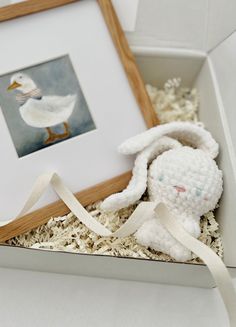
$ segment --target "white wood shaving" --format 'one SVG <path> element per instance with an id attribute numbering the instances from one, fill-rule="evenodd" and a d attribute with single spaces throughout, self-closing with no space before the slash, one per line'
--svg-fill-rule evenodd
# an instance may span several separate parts
<path id="1" fill-rule="evenodd" d="M 51 218 L 48 223 L 20 236 L 15 237 L 7 242 L 10 245 L 31 248 L 79 253 L 110 255 L 122 257 L 131 257 L 167 261 L 175 261 L 167 255 L 142 246 L 138 244 L 133 236 L 119 239 L 112 237 L 101 237 L 92 232 L 85 226 L 71 213 L 66 216 L 62 217 Z M 154 108 L 157 113 L 161 123 L 179 120 L 184 121 L 193 121 L 197 123 L 198 119 L 197 115 L 199 104 L 199 99 L 196 89 L 185 88 L 181 87 L 181 80 L 177 78 L 166 82 L 162 90 L 147 84 L 147 90 L 151 99 Z M 222 258 L 223 256 L 223 246 L 218 224 L 215 219 L 213 211 L 208 213 L 201 218 L 201 232 L 200 240 L 206 244 Z M 135 208 L 138 203 L 114 213 L 104 213 L 100 208 L 101 201 L 90 205 L 86 208 L 90 213 L 94 217 L 112 231 L 114 231 L 124 224 Z M 201 263 L 200 259 L 194 256 L 191 263 Z"/>
<path id="2" fill-rule="evenodd" d="M 166 82 L 163 89 L 159 89 L 153 86 L 149 85 L 146 86 L 147 90 L 152 102 L 154 108 L 162 124 L 163 123 L 167 123 L 173 121 L 192 121 L 197 122 L 198 120 L 197 113 L 199 105 L 199 99 L 198 94 L 196 89 L 192 89 L 180 87 L 181 83 L 181 79 L 173 79 Z"/>

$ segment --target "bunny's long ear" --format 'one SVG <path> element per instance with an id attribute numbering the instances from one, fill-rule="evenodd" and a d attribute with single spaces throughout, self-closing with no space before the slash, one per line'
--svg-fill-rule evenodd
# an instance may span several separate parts
<path id="1" fill-rule="evenodd" d="M 102 209 L 106 211 L 114 211 L 128 206 L 134 203 L 141 198 L 145 191 L 147 187 L 148 163 L 162 153 L 168 150 L 182 146 L 179 142 L 175 140 L 168 137 L 162 137 L 162 138 L 154 142 L 137 156 L 133 170 L 133 175 L 127 187 L 123 192 L 114 194 L 105 199 L 101 206 Z"/>
<path id="2" fill-rule="evenodd" d="M 203 128 L 199 126 L 192 123 L 186 122 L 172 122 L 152 128 L 143 133 L 129 139 L 119 146 L 119 152 L 123 154 L 134 154 L 141 151 L 153 142 L 158 139 L 165 135 L 176 139 L 180 141 L 188 144 L 196 148 L 201 149 L 206 152 L 214 159 L 218 154 L 219 149 L 218 145 L 210 133 Z"/>

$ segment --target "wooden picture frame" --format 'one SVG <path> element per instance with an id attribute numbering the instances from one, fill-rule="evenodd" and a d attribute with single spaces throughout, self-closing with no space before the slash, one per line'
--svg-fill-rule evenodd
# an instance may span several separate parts
<path id="1" fill-rule="evenodd" d="M 158 120 L 153 108 L 136 64 L 135 59 L 131 51 L 114 9 L 110 0 L 96 0 L 99 5 L 113 41 L 116 48 L 125 71 L 132 90 L 145 121 L 148 129 L 158 124 Z M 4 242 L 9 239 L 39 226 L 47 222 L 51 217 L 68 213 L 68 209 L 61 200 L 55 202 L 35 211 L 16 220 L 11 221 L 9 224 L 0 227 L 0 242 Z M 65 5 L 73 3 L 80 0 L 30 0 L 16 4 L 0 8 L 0 22 L 13 19 Z M 131 176 L 130 171 L 121 175 L 99 184 L 76 194 L 76 197 L 84 206 L 102 199 L 113 193 L 118 192 L 125 188 Z"/>

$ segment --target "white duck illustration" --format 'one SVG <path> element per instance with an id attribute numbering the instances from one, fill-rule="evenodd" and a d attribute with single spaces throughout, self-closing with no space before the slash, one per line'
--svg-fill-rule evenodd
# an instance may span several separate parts
<path id="1" fill-rule="evenodd" d="M 37 128 L 46 128 L 49 137 L 46 139 L 45 144 L 53 143 L 57 140 L 67 138 L 70 136 L 69 126 L 67 122 L 73 111 L 75 106 L 77 95 L 57 96 L 43 96 L 40 89 L 39 89 L 34 81 L 27 75 L 23 73 L 16 73 L 11 78 L 11 83 L 7 90 L 16 90 L 20 92 L 16 94 L 16 99 L 20 104 L 20 115 L 27 125 Z M 58 134 L 52 131 L 51 127 L 58 125 L 59 124 L 63 124 L 65 129 L 64 133 Z"/>

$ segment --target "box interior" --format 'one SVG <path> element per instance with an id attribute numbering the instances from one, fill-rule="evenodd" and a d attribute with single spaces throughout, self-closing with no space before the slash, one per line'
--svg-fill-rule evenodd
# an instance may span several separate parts
<path id="1" fill-rule="evenodd" d="M 223 171 L 224 183 L 224 191 L 220 202 L 220 206 L 217 212 L 217 221 L 219 222 L 224 246 L 224 261 L 229 266 L 236 266 L 236 257 L 235 253 L 236 241 L 235 235 L 236 225 L 235 215 L 236 209 L 234 196 L 236 188 L 232 158 L 230 154 L 230 144 L 226 134 L 228 127 L 224 120 L 225 108 L 222 104 L 222 99 L 218 87 L 218 81 L 215 77 L 215 70 L 209 57 L 204 64 L 200 73 L 196 81 L 196 87 L 198 88 L 200 95 L 200 103 L 199 118 L 204 122 L 206 127 L 210 130 L 220 146 L 220 152 L 217 160 L 220 167 Z"/>
<path id="2" fill-rule="evenodd" d="M 222 113 L 224 109 L 218 88 L 218 84 L 210 57 L 201 52 L 178 50 L 168 50 L 157 48 L 141 48 L 135 47 L 133 49 L 142 75 L 146 83 L 162 87 L 168 78 L 181 77 L 183 86 L 196 87 L 200 95 L 200 106 L 199 117 L 220 144 L 220 153 L 218 162 L 224 173 L 224 192 L 219 208 L 216 213 L 216 217 L 219 222 L 224 245 L 224 262 L 232 268 L 231 273 L 235 275 L 236 271 L 236 256 L 234 252 L 236 244 L 235 232 L 236 222 L 234 218 L 235 206 L 233 199 L 235 192 L 235 183 L 232 177 L 232 161 L 229 154 L 228 140 L 225 136 L 225 129 L 222 122 Z M 172 263 L 158 261 L 129 258 L 121 258 L 105 256 L 85 255 L 19 248 L 8 246 L 0 246 L 1 265 L 7 267 L 75 274 L 144 281 L 183 285 L 188 286 L 213 287 L 214 283 L 208 272 L 207 267 L 203 265 Z"/>
<path id="3" fill-rule="evenodd" d="M 192 87 L 194 84 L 203 64 L 206 57 L 205 53 L 196 51 L 178 50 L 180 49 L 172 50 L 168 49 L 168 50 L 152 47 L 132 47 L 132 49 L 135 54 L 137 63 L 141 73 L 143 79 L 146 84 L 150 84 L 159 87 L 163 87 L 164 83 L 169 79 L 176 77 L 180 77 L 182 81 L 182 86 Z"/>
<path id="4" fill-rule="evenodd" d="M 137 47 L 133 49 L 136 55 L 138 65 L 145 82 L 161 88 L 168 78 L 181 77 L 184 86 L 196 87 L 199 93 L 200 99 L 199 119 L 204 123 L 205 127 L 209 130 L 220 145 L 220 154 L 217 159 L 219 166 L 223 171 L 224 177 L 224 192 L 220 202 L 220 207 L 216 211 L 216 218 L 220 225 L 220 230 L 222 235 L 224 248 L 224 260 L 227 265 L 232 267 L 236 267 L 236 255 L 234 250 L 236 246 L 235 229 L 236 231 L 236 222 L 234 213 L 236 212 L 235 203 L 233 196 L 235 193 L 235 182 L 233 176 L 233 164 L 230 156 L 228 140 L 226 138 L 224 125 L 222 122 L 222 113 L 225 109 L 221 104 L 221 96 L 219 92 L 217 79 L 215 78 L 213 65 L 209 56 L 203 54 L 179 50 L 168 52 L 159 49 L 149 48 L 144 49 Z"/>
<path id="5" fill-rule="evenodd" d="M 218 163 L 224 174 L 224 192 L 220 203 L 220 207 L 216 212 L 216 218 L 219 223 L 224 245 L 224 260 L 227 265 L 231 267 L 236 267 L 236 255 L 233 249 L 236 247 L 236 239 L 234 235 L 236 228 L 236 221 L 234 217 L 235 208 L 233 196 L 235 193 L 235 182 L 232 178 L 233 174 L 232 161 L 230 157 L 228 143 L 225 136 L 225 130 L 222 121 L 222 112 L 224 108 L 221 104 L 221 97 L 218 88 L 218 84 L 214 74 L 214 69 L 209 56 L 201 52 L 180 50 L 179 49 L 168 51 L 158 48 L 151 48 L 133 47 L 132 49 L 135 54 L 136 60 L 145 83 L 160 87 L 169 79 L 175 77 L 180 77 L 182 81 L 182 85 L 188 87 L 196 87 L 199 92 L 200 100 L 199 118 L 209 130 L 220 145 L 220 154 L 217 159 Z"/>
<path id="6" fill-rule="evenodd" d="M 232 139 L 232 151 L 231 155 L 234 156 L 233 160 L 236 160 L 236 155 L 235 157 L 236 149 L 236 140 L 235 117 L 235 100 L 236 78 L 235 80 L 236 64 L 235 56 L 236 48 L 236 32 L 235 32 L 223 42 L 210 53 L 210 57 L 214 68 L 216 78 L 218 82 L 219 90 L 222 95 L 222 100 L 224 108 L 224 117 L 222 116 L 223 120 L 227 121 L 228 126 L 225 126 L 229 133 Z M 236 171 L 236 164 L 235 169 Z"/>

